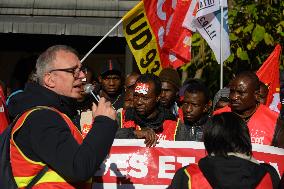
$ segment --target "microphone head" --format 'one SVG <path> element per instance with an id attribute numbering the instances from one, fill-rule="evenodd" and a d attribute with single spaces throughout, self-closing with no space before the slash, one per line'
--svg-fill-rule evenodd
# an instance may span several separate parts
<path id="1" fill-rule="evenodd" d="M 84 92 L 88 94 L 90 94 L 95 88 L 93 85 L 88 83 L 89 84 L 85 84 L 84 87 Z"/>

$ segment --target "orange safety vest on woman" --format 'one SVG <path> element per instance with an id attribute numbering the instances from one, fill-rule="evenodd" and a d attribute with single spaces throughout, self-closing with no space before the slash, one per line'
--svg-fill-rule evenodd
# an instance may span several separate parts
<path id="1" fill-rule="evenodd" d="M 252 143 L 267 145 L 271 145 L 272 143 L 273 138 L 276 124 L 278 117 L 279 114 L 271 110 L 267 107 L 261 104 L 260 104 L 256 111 L 249 120 L 247 124 L 250 134 Z M 220 109 L 214 112 L 214 115 L 219 114 L 225 112 L 231 112 L 231 108 L 228 106 L 225 107 Z"/>
<path id="2" fill-rule="evenodd" d="M 175 121 L 171 120 L 164 120 L 162 127 L 163 127 L 162 132 L 155 134 L 158 136 L 158 140 L 166 140 L 173 141 L 175 140 L 175 136 L 178 125 L 179 124 Z M 139 125 L 135 124 L 135 122 L 131 120 L 127 121 L 125 121 L 125 111 L 124 109 L 121 113 L 121 117 L 119 116 L 120 121 L 119 125 L 120 123 L 121 128 L 133 128 L 136 130 L 141 130 L 141 128 Z"/>
<path id="3" fill-rule="evenodd" d="M 22 126 L 26 120 L 29 115 L 34 111 L 45 108 L 46 109 L 50 109 L 58 113 L 65 121 L 68 125 L 72 135 L 76 141 L 80 144 L 82 143 L 83 139 L 79 131 L 67 115 L 64 114 L 53 108 L 43 107 L 37 107 L 26 112 L 21 116 L 19 118 L 13 128 L 11 136 L 10 145 L 10 155 L 12 171 L 16 182 L 19 188 L 25 188 L 29 183 L 43 168 L 46 164 L 42 162 L 37 162 L 30 159 L 21 151 L 15 142 L 14 138 L 16 133 Z M 62 177 L 52 169 L 50 167 L 48 170 L 41 178 L 33 187 L 33 189 L 76 189 L 74 188 L 91 189 L 91 182 L 79 183 L 73 183 L 69 182 Z"/>
<path id="4" fill-rule="evenodd" d="M 209 183 L 205 177 L 197 164 L 191 164 L 184 169 L 186 176 L 187 174 L 188 180 L 188 189 L 212 189 L 212 188 Z M 256 188 L 257 189 L 273 189 L 273 186 L 271 178 L 269 174 L 267 172 L 261 181 Z"/>

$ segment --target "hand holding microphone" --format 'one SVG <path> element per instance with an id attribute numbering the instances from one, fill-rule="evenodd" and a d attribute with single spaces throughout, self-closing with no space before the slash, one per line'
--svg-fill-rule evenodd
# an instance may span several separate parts
<path id="1" fill-rule="evenodd" d="M 99 102 L 99 96 L 94 94 L 93 90 L 94 91 L 95 90 L 95 86 L 91 84 L 87 83 L 89 84 L 85 84 L 84 87 L 84 92 L 88 94 L 91 94 L 93 96 L 97 103 Z"/>
<path id="2" fill-rule="evenodd" d="M 95 86 L 91 84 L 85 84 L 84 88 L 84 92 L 93 96 L 96 101 L 98 105 L 97 106 L 94 102 L 92 108 L 93 115 L 93 118 L 100 115 L 106 116 L 114 120 L 115 120 L 116 115 L 115 111 L 111 105 L 111 103 L 106 101 L 106 99 L 105 98 L 101 98 L 93 92 L 94 91 L 99 91 L 97 90 L 99 89 L 95 90 Z"/>

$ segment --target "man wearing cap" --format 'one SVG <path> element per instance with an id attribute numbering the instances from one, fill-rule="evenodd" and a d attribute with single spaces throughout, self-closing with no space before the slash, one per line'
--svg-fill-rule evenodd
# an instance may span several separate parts
<path id="1" fill-rule="evenodd" d="M 110 101 L 112 105 L 115 109 L 116 110 L 123 107 L 124 99 L 124 92 L 122 89 L 122 85 L 121 70 L 119 65 L 117 61 L 112 59 L 108 59 L 106 63 L 102 65 L 101 73 L 99 77 L 99 81 L 101 85 L 100 96 L 105 98 Z"/>
<path id="2" fill-rule="evenodd" d="M 167 109 L 169 109 L 177 118 L 178 114 L 178 106 L 176 101 L 178 100 L 178 95 L 179 89 L 181 86 L 181 81 L 179 75 L 177 71 L 171 68 L 164 68 L 159 75 L 160 79 L 161 79 L 162 87 L 160 98 L 160 101 L 161 105 Z"/>

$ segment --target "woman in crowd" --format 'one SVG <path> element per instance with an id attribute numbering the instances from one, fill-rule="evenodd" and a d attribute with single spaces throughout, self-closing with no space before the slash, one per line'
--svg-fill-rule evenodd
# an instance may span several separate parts
<path id="1" fill-rule="evenodd" d="M 213 117 L 209 125 L 205 130 L 204 135 L 204 142 L 205 148 L 208 154 L 205 158 L 203 158 L 196 164 L 192 164 L 179 169 L 176 173 L 169 188 L 170 189 L 183 189 L 187 188 L 196 189 L 207 189 L 211 188 L 222 189 L 241 189 L 239 188 L 248 189 L 277 189 L 280 179 L 275 169 L 271 166 L 267 164 L 260 164 L 252 157 L 252 147 L 248 128 L 243 120 L 234 113 L 222 113 Z"/>

